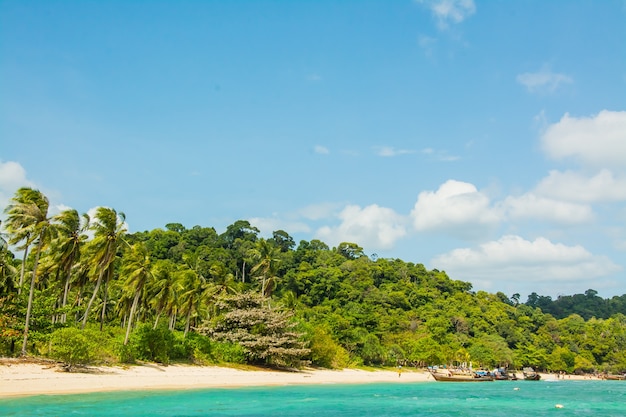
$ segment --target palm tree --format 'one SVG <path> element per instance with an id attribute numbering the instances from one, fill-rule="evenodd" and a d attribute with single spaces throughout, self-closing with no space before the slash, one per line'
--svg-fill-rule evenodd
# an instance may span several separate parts
<path id="1" fill-rule="evenodd" d="M 82 220 L 77 211 L 73 209 L 68 209 L 53 217 L 57 225 L 58 238 L 56 239 L 57 247 L 56 253 L 58 257 L 58 262 L 59 270 L 63 277 L 63 293 L 61 299 L 61 308 L 65 308 L 67 304 L 67 299 L 70 288 L 71 276 L 72 269 L 80 259 L 82 247 L 87 238 L 85 232 L 89 226 L 90 219 L 87 214 L 82 214 Z M 65 323 L 67 314 L 63 313 L 61 317 L 61 322 Z"/>
<path id="2" fill-rule="evenodd" d="M 24 246 L 31 244 L 36 244 L 36 248 L 29 293 L 24 330 L 24 336 L 21 355 L 26 355 L 30 319 L 39 258 L 44 246 L 47 242 L 51 231 L 51 223 L 48 217 L 49 201 L 40 191 L 25 187 L 19 189 L 5 210 L 7 214 L 8 228 L 12 236 L 9 241 L 15 243 L 25 240 L 26 242 Z M 25 263 L 26 259 L 22 261 Z"/>
<path id="3" fill-rule="evenodd" d="M 161 314 L 169 310 L 171 313 L 178 294 L 182 288 L 180 281 L 177 281 L 174 272 L 175 265 L 169 260 L 158 260 L 154 266 L 153 273 L 154 279 L 149 289 L 150 295 L 151 303 L 156 312 L 156 316 L 153 327 L 156 330 Z"/>
<path id="4" fill-rule="evenodd" d="M 85 311 L 82 323 L 82 329 L 86 325 L 90 310 L 97 295 L 101 285 L 104 279 L 104 287 L 103 306 L 101 314 L 101 328 L 103 323 L 106 310 L 107 284 L 113 273 L 114 262 L 116 259 L 118 247 L 123 243 L 125 243 L 124 236 L 127 230 L 125 224 L 125 217 L 124 213 L 117 213 L 114 209 L 105 207 L 98 207 L 92 224 L 90 229 L 94 231 L 94 239 L 90 242 L 91 256 L 90 262 L 93 263 L 92 274 L 98 276 L 94 290 Z"/>
<path id="5" fill-rule="evenodd" d="M 277 278 L 276 273 L 280 260 L 279 256 L 280 252 L 280 248 L 273 244 L 272 242 L 265 239 L 261 239 L 256 242 L 256 246 L 251 252 L 253 259 L 257 262 L 250 272 L 258 277 L 257 278 L 261 280 L 261 295 L 268 297 L 271 293 L 274 285 Z"/>
<path id="6" fill-rule="evenodd" d="M 15 279 L 17 275 L 17 270 L 14 265 L 14 257 L 12 252 L 8 248 L 8 244 L 2 233 L 0 233 L 0 298 L 1 298 L 14 292 L 16 288 L 16 284 Z"/>
<path id="7" fill-rule="evenodd" d="M 5 227 L 9 235 L 8 243 L 12 245 L 16 245 L 23 241 L 23 244 L 17 248 L 24 251 L 21 269 L 18 290 L 18 294 L 20 294 L 23 286 L 25 275 L 25 267 L 29 249 L 33 239 L 32 233 L 33 233 L 32 227 L 27 226 L 26 221 L 32 223 L 33 219 L 26 217 L 21 211 L 19 206 L 29 204 L 37 198 L 38 191 L 28 187 L 22 187 L 16 191 L 16 193 L 12 200 L 13 204 L 6 207 L 5 212 L 8 217 Z"/>
<path id="8" fill-rule="evenodd" d="M 185 323 L 184 336 L 185 338 L 190 329 L 191 325 L 191 319 L 196 318 L 205 302 L 211 295 L 214 287 L 207 284 L 206 279 L 198 274 L 195 270 L 186 267 L 178 272 L 183 289 L 180 295 L 180 309 L 182 314 L 185 314 Z"/>
<path id="9" fill-rule="evenodd" d="M 134 315 L 140 298 L 146 285 L 153 277 L 150 258 L 147 249 L 143 243 L 137 243 L 132 246 L 129 254 L 125 260 L 126 261 L 122 269 L 122 274 L 127 277 L 125 286 L 134 292 L 134 296 L 128 320 L 124 344 L 127 345 Z"/>

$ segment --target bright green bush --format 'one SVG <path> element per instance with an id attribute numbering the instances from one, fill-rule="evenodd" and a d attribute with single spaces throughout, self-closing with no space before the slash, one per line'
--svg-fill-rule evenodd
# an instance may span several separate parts
<path id="1" fill-rule="evenodd" d="M 88 336 L 85 332 L 75 328 L 63 328 L 53 332 L 50 338 L 49 347 L 49 356 L 64 363 L 70 371 L 77 365 L 88 365 L 94 362 L 97 355 L 98 347 Z"/>
<path id="2" fill-rule="evenodd" d="M 237 344 L 232 343 L 228 342 L 213 342 L 211 345 L 211 357 L 218 363 L 232 363 L 241 364 L 246 363 L 247 359 L 246 352 L 243 347 Z"/>
<path id="3" fill-rule="evenodd" d="M 121 352 L 129 358 L 163 363 L 169 363 L 175 351 L 175 336 L 166 326 L 160 326 L 155 329 L 148 323 L 138 325 L 131 335 L 131 350 L 129 353 L 124 347 Z"/>

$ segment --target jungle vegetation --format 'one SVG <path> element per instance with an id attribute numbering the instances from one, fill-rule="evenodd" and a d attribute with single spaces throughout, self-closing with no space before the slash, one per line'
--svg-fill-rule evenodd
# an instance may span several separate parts
<path id="1" fill-rule="evenodd" d="M 295 367 L 307 364 L 320 367 L 381 366 L 422 366 L 467 361 L 484 366 L 535 367 L 542 370 L 573 372 L 626 372 L 626 295 L 603 301 L 594 290 L 553 300 L 533 293 L 524 304 L 518 295 L 473 291 L 470 283 L 452 279 L 444 271 L 428 270 L 421 264 L 367 256 L 356 243 L 346 242 L 332 248 L 318 240 L 295 242 L 287 232 L 277 229 L 270 238 L 259 237 L 259 230 L 243 219 L 235 222 L 219 235 L 214 228 L 171 223 L 150 231 L 127 233 L 124 213 L 105 207 L 98 208 L 92 218 L 71 208 L 51 216 L 47 197 L 36 189 L 19 188 L 6 208 L 0 243 L 0 356 L 36 355 L 58 359 L 71 367 L 79 364 L 131 362 L 141 360 L 163 362 L 182 361 L 196 363 L 244 363 Z"/>

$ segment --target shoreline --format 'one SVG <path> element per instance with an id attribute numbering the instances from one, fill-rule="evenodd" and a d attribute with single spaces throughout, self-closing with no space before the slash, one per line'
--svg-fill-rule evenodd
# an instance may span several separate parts
<path id="1" fill-rule="evenodd" d="M 185 390 L 209 388 L 230 388 L 297 385 L 396 383 L 435 382 L 429 372 L 419 369 L 403 368 L 401 374 L 391 370 L 372 370 L 346 369 L 341 370 L 307 369 L 292 372 L 257 368 L 253 370 L 244 370 L 217 366 L 144 364 L 128 366 L 106 366 L 90 367 L 80 371 L 70 372 L 63 371 L 59 364 L 52 362 L 37 362 L 1 361 L 0 366 L 0 399 L 40 395 L 58 395 L 123 391 L 160 390 Z M 573 375 L 559 380 L 566 381 L 598 379 Z M 553 381 L 558 380 L 555 374 L 541 374 L 542 380 Z"/>
<path id="2" fill-rule="evenodd" d="M 90 367 L 82 371 L 66 372 L 56 364 L 18 363 L 0 363 L 0 399 L 38 395 L 58 395 L 103 392 L 122 391 L 161 390 L 180 390 L 210 388 L 233 388 L 263 386 L 339 384 L 394 383 L 405 383 L 435 381 L 428 372 L 420 370 L 403 370 L 400 376 L 394 371 L 380 370 L 371 371 L 352 369 L 337 370 L 315 369 L 306 369 L 294 372 L 262 369 L 246 370 L 215 366 L 183 365 L 172 365 L 164 366 L 153 364 L 132 365 L 127 367 L 117 366 Z"/>

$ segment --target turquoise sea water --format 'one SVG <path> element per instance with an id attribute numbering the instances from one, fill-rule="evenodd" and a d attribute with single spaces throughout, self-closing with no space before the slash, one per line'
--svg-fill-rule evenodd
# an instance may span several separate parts
<path id="1" fill-rule="evenodd" d="M 316 385 L 173 391 L 144 391 L 52 396 L 36 396 L 0 400 L 0 415 L 5 416 L 252 416 L 483 416 L 604 416 L 626 417 L 626 381 L 504 381 L 477 383 L 447 383 L 427 382 L 406 384 Z M 556 404 L 561 404 L 564 408 L 555 408 Z"/>

